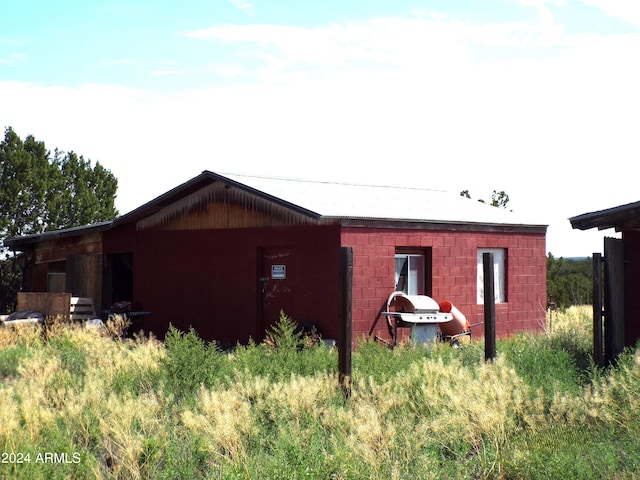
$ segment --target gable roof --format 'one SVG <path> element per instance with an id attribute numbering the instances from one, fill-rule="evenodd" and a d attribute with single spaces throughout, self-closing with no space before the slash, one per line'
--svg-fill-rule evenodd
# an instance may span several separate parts
<path id="1" fill-rule="evenodd" d="M 574 229 L 578 229 L 585 230 L 596 227 L 600 230 L 614 228 L 618 231 L 625 230 L 632 230 L 640 228 L 640 201 L 631 203 L 593 212 L 591 212 L 569 218 L 571 224 Z"/>
<path id="2" fill-rule="evenodd" d="M 312 181 L 237 174 L 220 174 L 205 170 L 199 175 L 176 187 L 135 209 L 109 222 L 7 239 L 4 244 L 15 249 L 44 240 L 110 229 L 117 226 L 136 222 L 174 209 L 188 207 L 188 202 L 201 202 L 204 198 L 199 192 L 213 192 L 215 187 L 236 191 L 237 195 L 261 201 L 301 218 L 317 223 L 339 221 L 346 224 L 356 221 L 372 221 L 405 222 L 441 225 L 473 225 L 546 229 L 546 224 L 533 222 L 511 212 L 444 191 L 434 189 Z"/>

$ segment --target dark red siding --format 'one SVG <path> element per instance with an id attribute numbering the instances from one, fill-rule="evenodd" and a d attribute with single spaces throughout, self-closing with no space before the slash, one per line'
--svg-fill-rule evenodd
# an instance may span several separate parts
<path id="1" fill-rule="evenodd" d="M 137 253 L 135 257 L 135 277 L 134 296 L 144 309 L 152 312 L 145 327 L 160 336 L 164 335 L 170 323 L 183 330 L 193 326 L 204 339 L 227 343 L 246 342 L 251 338 L 259 340 L 264 337 L 264 331 L 260 331 L 259 258 L 260 248 L 273 246 L 288 247 L 296 252 L 295 295 L 292 310 L 286 313 L 299 323 L 308 322 L 316 324 L 327 338 L 337 338 L 339 227 L 297 227 L 248 228 L 238 229 L 173 231 L 151 230 L 139 233 Z"/>
<path id="2" fill-rule="evenodd" d="M 342 229 L 342 245 L 354 247 L 353 316 L 353 336 L 368 334 L 385 303 L 388 296 L 394 289 L 394 256 L 397 249 L 408 248 L 429 249 L 432 256 L 432 287 L 431 296 L 437 301 L 449 300 L 466 315 L 470 323 L 483 322 L 484 306 L 477 304 L 477 248 L 503 248 L 507 250 L 507 303 L 496 304 L 497 334 L 503 336 L 524 330 L 541 330 L 545 323 L 546 293 L 546 267 L 545 234 L 499 233 L 361 228 L 352 227 Z M 388 334 L 384 318 L 380 318 L 373 333 L 387 339 Z M 476 327 L 473 334 L 482 334 L 482 327 Z"/>
<path id="3" fill-rule="evenodd" d="M 102 237 L 103 249 L 103 254 L 108 254 L 130 252 L 135 252 L 137 243 L 136 232 L 136 228 L 135 224 L 125 224 L 108 231 L 104 232 Z"/>
<path id="4" fill-rule="evenodd" d="M 625 346 L 634 346 L 640 339 L 640 297 L 637 293 L 640 289 L 640 232 L 630 230 L 623 233 L 625 264 L 624 280 L 625 284 Z"/>

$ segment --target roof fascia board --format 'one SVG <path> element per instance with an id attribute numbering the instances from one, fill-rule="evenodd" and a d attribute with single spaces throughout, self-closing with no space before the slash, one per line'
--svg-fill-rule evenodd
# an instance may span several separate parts
<path id="1" fill-rule="evenodd" d="M 161 208 L 173 202 L 206 185 L 219 181 L 224 183 L 230 186 L 241 190 L 294 211 L 315 220 L 319 220 L 321 215 L 294 204 L 290 203 L 261 191 L 250 187 L 246 185 L 210 171 L 205 170 L 201 174 L 163 194 L 138 208 L 118 218 L 114 222 L 116 225 L 124 223 L 134 222 L 159 211 Z"/>
<path id="2" fill-rule="evenodd" d="M 587 213 L 572 217 L 569 220 L 574 229 L 585 230 L 596 227 L 600 230 L 611 228 L 618 230 L 624 229 L 625 225 L 631 221 L 640 218 L 640 201 L 598 211 Z"/>
<path id="3" fill-rule="evenodd" d="M 66 238 L 109 230 L 113 226 L 113 221 L 107 221 L 94 224 L 49 231 L 36 234 L 12 237 L 5 240 L 3 244 L 10 249 L 16 251 L 24 251 L 32 249 L 35 244 L 44 240 L 53 240 Z"/>
<path id="4" fill-rule="evenodd" d="M 206 170 L 203 174 L 205 173 L 231 186 L 242 190 L 258 197 L 277 204 L 283 207 L 288 208 L 296 212 L 315 220 L 320 220 L 323 216 L 316 212 L 307 209 L 298 205 L 291 203 L 262 191 L 218 174 Z"/>
<path id="5" fill-rule="evenodd" d="M 364 219 L 344 218 L 339 220 L 341 226 L 348 227 L 371 227 L 395 229 L 443 231 L 490 232 L 511 233 L 545 234 L 547 230 L 547 225 L 494 224 L 463 222 L 449 222 L 415 221 Z"/>

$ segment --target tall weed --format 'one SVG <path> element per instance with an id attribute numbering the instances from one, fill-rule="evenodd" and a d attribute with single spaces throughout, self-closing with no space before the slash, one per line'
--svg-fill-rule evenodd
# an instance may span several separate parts
<path id="1" fill-rule="evenodd" d="M 552 394 L 556 389 L 574 394 L 578 394 L 580 388 L 580 382 L 584 372 L 578 367 L 576 358 L 568 351 L 562 348 L 555 338 L 549 338 L 544 336 L 531 334 L 518 334 L 506 340 L 498 341 L 497 350 L 503 353 L 518 375 L 535 391 L 541 388 L 548 394 Z"/>
<path id="2" fill-rule="evenodd" d="M 457 350 L 441 343 L 428 346 L 406 345 L 392 350 L 370 342 L 362 342 L 353 354 L 352 396 L 345 398 L 338 383 L 336 349 L 298 344 L 291 325 L 274 332 L 273 343 L 252 344 L 224 353 L 203 342 L 194 331 L 170 333 L 164 345 L 152 339 L 123 340 L 101 333 L 61 326 L 49 331 L 46 340 L 28 333 L 11 333 L 13 341 L 0 345 L 0 361 L 5 373 L 0 385 L 0 448 L 4 451 L 44 452 L 50 450 L 80 454 L 80 463 L 39 465 L 0 465 L 0 477 L 24 479 L 41 478 L 321 478 L 414 478 L 419 479 L 452 478 L 521 479 L 572 478 L 635 478 L 640 468 L 640 353 L 636 348 L 625 353 L 614 368 L 584 371 L 575 352 L 588 356 L 589 352 L 573 339 L 574 326 L 563 332 L 559 313 L 551 333 L 500 340 L 497 359 L 485 364 L 481 342 L 474 341 Z M 0 331 L 0 342 L 10 338 Z"/>

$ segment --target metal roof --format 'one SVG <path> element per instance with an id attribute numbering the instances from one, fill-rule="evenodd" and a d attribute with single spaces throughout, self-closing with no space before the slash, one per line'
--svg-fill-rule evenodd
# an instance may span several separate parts
<path id="1" fill-rule="evenodd" d="M 98 231 L 102 231 L 150 217 L 177 202 L 217 182 L 222 183 L 250 195 L 272 203 L 315 221 L 330 220 L 378 220 L 394 222 L 412 222 L 438 224 L 454 224 L 546 228 L 546 224 L 533 221 L 505 210 L 441 190 L 395 186 L 367 185 L 351 183 L 325 182 L 227 173 L 223 175 L 205 170 L 199 175 L 161 195 L 126 214 L 108 222 L 7 239 L 4 244 L 15 249 L 34 244 L 41 240 L 59 238 Z"/>
<path id="2" fill-rule="evenodd" d="M 512 212 L 441 190 L 396 186 L 366 185 L 361 184 L 312 181 L 225 173 L 223 178 L 230 179 L 240 184 L 314 213 L 322 218 L 363 219 L 379 220 L 502 225 L 543 225 L 520 216 Z"/>
<path id="3" fill-rule="evenodd" d="M 640 201 L 631 203 L 593 212 L 591 212 L 569 218 L 571 224 L 574 229 L 578 229 L 585 230 L 596 227 L 600 230 L 614 228 L 618 231 L 636 229 L 640 229 Z"/>
<path id="4" fill-rule="evenodd" d="M 110 229 L 114 221 L 105 221 L 102 222 L 86 225 L 48 231 L 40 233 L 11 237 L 4 240 L 4 245 L 12 249 L 26 245 L 34 244 L 42 240 L 52 240 L 76 236 Z"/>

